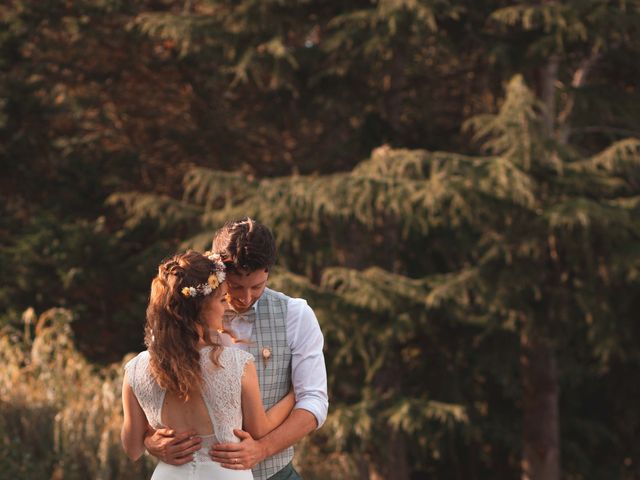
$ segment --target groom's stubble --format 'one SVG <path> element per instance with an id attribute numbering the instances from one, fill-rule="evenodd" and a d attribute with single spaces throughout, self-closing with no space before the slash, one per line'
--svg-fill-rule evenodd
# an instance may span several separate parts
<path id="1" fill-rule="evenodd" d="M 269 273 L 267 270 L 258 270 L 248 273 L 240 271 L 227 274 L 228 300 L 229 305 L 232 310 L 238 313 L 244 313 L 254 305 L 263 294 L 267 284 Z"/>

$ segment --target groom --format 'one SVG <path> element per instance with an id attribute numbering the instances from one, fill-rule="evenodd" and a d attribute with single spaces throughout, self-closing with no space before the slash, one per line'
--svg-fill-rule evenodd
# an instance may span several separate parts
<path id="1" fill-rule="evenodd" d="M 270 230 L 261 223 L 246 217 L 239 220 L 226 223 L 214 236 L 212 251 L 221 254 L 227 266 L 227 284 L 231 309 L 224 314 L 225 328 L 232 331 L 238 340 L 247 340 L 236 345 L 254 354 L 264 406 L 269 408 L 285 395 L 293 384 L 296 397 L 296 406 L 287 420 L 277 428 L 259 440 L 253 439 L 250 434 L 241 430 L 234 431 L 242 442 L 216 445 L 210 451 L 211 459 L 230 469 L 252 469 L 255 480 L 293 480 L 301 478 L 290 463 L 293 457 L 293 444 L 323 424 L 328 410 L 326 371 L 322 352 L 323 338 L 315 315 L 305 300 L 293 298 L 266 288 L 270 270 L 275 262 L 276 252 L 275 242 Z M 179 465 L 192 461 L 192 453 L 200 449 L 200 439 L 191 432 L 176 433 L 165 428 L 149 433 L 145 440 L 145 446 L 151 454 L 170 464 Z"/>

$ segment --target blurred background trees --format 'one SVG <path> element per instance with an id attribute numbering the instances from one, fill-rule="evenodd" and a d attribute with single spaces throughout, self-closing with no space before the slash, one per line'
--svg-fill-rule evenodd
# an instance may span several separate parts
<path id="1" fill-rule="evenodd" d="M 640 250 L 640 91 L 640 5 L 627 1 L 509 2 L 425 0 L 367 2 L 103 0 L 37 2 L 14 0 L 0 7 L 0 153 L 2 162 L 0 220 L 0 326 L 22 339 L 24 310 L 68 309 L 80 352 L 99 365 L 121 360 L 125 353 L 142 349 L 142 325 L 149 283 L 159 259 L 179 248 L 205 248 L 223 220 L 249 214 L 273 227 L 280 247 L 279 268 L 272 279 L 273 287 L 310 299 L 326 332 L 332 411 L 326 426 L 304 447 L 308 478 L 329 474 L 316 459 L 334 455 L 353 478 L 639 478 L 637 387 Z"/>

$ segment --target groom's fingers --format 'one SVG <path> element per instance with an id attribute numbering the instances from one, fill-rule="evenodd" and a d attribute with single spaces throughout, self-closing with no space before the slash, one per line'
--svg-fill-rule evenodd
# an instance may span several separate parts
<path id="1" fill-rule="evenodd" d="M 164 463 L 169 463 L 172 465 L 177 466 L 185 464 L 190 462 L 194 459 L 192 455 L 187 455 L 189 456 L 175 458 L 170 462 L 166 462 Z"/>
<path id="2" fill-rule="evenodd" d="M 193 460 L 193 454 L 201 448 L 199 443 L 192 446 L 175 457 L 174 465 L 181 465 L 189 462 Z"/>
<path id="3" fill-rule="evenodd" d="M 226 451 L 224 452 L 216 452 L 215 454 L 211 453 L 211 457 L 213 461 L 218 462 L 224 468 L 235 470 L 243 470 L 249 467 L 243 463 L 243 458 L 241 452 L 235 451 Z"/>
<path id="4" fill-rule="evenodd" d="M 145 437 L 144 441 L 145 447 L 150 454 L 166 463 L 173 465 L 180 465 L 193 460 L 193 453 L 201 448 L 201 437 L 197 436 L 195 430 L 177 433 L 173 429 L 163 428 L 162 429 L 154 430 L 152 434 Z"/>
<path id="5" fill-rule="evenodd" d="M 174 440 L 170 443 L 176 444 L 194 439 L 195 439 L 200 442 L 200 437 L 195 436 L 197 432 L 191 431 L 186 431 L 188 432 L 183 432 L 176 434 L 166 435 L 173 437 Z"/>
<path id="6" fill-rule="evenodd" d="M 241 439 L 241 441 L 248 439 L 253 439 L 253 438 L 250 433 L 240 429 L 234 429 L 233 432 L 237 437 Z"/>
<path id="7" fill-rule="evenodd" d="M 192 437 L 190 436 L 185 438 L 178 441 L 172 443 L 168 448 L 176 456 L 182 456 L 191 452 L 197 451 L 201 445 L 201 438 L 196 436 Z"/>
<path id="8" fill-rule="evenodd" d="M 164 453 L 161 458 L 167 463 L 174 465 L 181 465 L 190 462 L 193 458 L 193 454 L 201 448 L 201 437 L 189 435 L 193 432 L 182 432 L 184 433 L 177 434 L 171 439 L 170 443 L 166 445 Z"/>
<path id="9" fill-rule="evenodd" d="M 242 448 L 239 443 L 235 443 L 231 444 L 227 443 L 228 444 L 217 444 L 211 447 L 210 452 L 212 454 L 220 454 L 221 457 L 226 458 L 232 458 L 232 453 L 240 451 Z"/>
<path id="10" fill-rule="evenodd" d="M 255 448 L 256 441 L 246 440 L 239 444 L 220 444 L 216 445 L 210 449 L 209 453 L 212 460 L 219 463 L 224 468 L 236 470 L 251 469 L 261 460 L 261 458 Z"/>
<path id="11" fill-rule="evenodd" d="M 210 449 L 209 454 L 212 460 L 221 464 L 226 464 L 239 457 L 240 444 L 217 444 Z"/>

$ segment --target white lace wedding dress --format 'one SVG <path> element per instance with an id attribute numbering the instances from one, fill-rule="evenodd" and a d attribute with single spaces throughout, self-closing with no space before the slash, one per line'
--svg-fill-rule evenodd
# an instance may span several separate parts
<path id="1" fill-rule="evenodd" d="M 210 459 L 208 452 L 211 446 L 216 443 L 236 443 L 240 441 L 233 433 L 233 429 L 242 429 L 241 392 L 241 380 L 246 362 L 253 359 L 252 355 L 239 349 L 224 347 L 219 357 L 220 367 L 215 367 L 210 358 L 211 347 L 206 347 L 200 350 L 200 361 L 203 377 L 202 395 L 215 433 L 202 436 L 202 448 L 194 454 L 194 460 L 182 466 L 173 466 L 160 461 L 153 474 L 152 480 L 171 480 L 176 479 L 205 480 L 253 480 L 251 470 L 234 470 L 226 469 Z M 151 374 L 148 351 L 144 351 L 127 363 L 125 368 L 130 385 L 151 426 L 155 428 L 164 428 L 161 415 L 166 391 L 160 388 Z"/>

